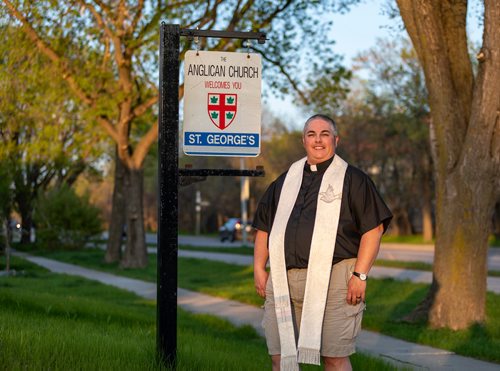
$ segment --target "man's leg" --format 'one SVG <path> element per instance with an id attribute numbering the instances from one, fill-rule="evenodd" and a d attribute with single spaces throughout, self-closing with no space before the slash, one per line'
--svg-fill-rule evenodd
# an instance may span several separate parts
<path id="1" fill-rule="evenodd" d="M 270 354 L 272 362 L 272 371 L 280 371 L 280 346 L 278 326 L 275 312 L 273 291 L 271 274 L 269 276 L 268 281 L 266 285 L 266 298 L 264 306 L 265 307 L 263 323 L 268 350 Z"/>
<path id="2" fill-rule="evenodd" d="M 349 357 L 323 357 L 323 359 L 325 367 L 325 371 L 352 371 L 351 363 L 350 362 Z"/>
<path id="3" fill-rule="evenodd" d="M 280 369 L 280 355 L 273 355 L 271 356 L 272 362 L 272 370 L 275 371 L 279 371 Z"/>
<path id="4" fill-rule="evenodd" d="M 265 335 L 269 353 L 271 356 L 273 371 L 280 370 L 280 344 L 279 333 L 274 304 L 274 300 L 271 273 L 266 286 L 266 293 L 265 310 L 263 324 L 265 331 Z M 307 270 L 303 269 L 293 269 L 288 272 L 288 280 L 291 299 L 292 313 L 295 334 L 297 339 L 298 327 L 300 320 L 306 281 Z"/>
<path id="5" fill-rule="evenodd" d="M 347 285 L 351 275 L 356 259 L 346 259 L 333 266 L 332 273 L 330 278 L 329 289 L 323 324 L 321 353 L 324 361 L 325 370 L 332 370 L 351 371 L 352 367 L 349 359 L 349 355 L 355 353 L 355 343 L 357 335 L 360 330 L 362 317 L 365 304 L 361 303 L 355 306 L 347 304 L 346 300 L 347 290 Z"/>

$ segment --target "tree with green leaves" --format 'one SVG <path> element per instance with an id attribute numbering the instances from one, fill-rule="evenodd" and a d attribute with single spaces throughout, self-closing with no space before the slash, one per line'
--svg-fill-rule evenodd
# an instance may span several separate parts
<path id="1" fill-rule="evenodd" d="M 100 210 L 95 206 L 90 204 L 88 194 L 78 195 L 73 188 L 66 184 L 64 184 L 59 187 L 54 187 L 42 194 L 38 194 L 34 215 L 37 227 L 37 244 L 45 249 L 55 250 L 60 249 L 80 249 L 84 248 L 91 238 L 99 234 L 102 230 L 102 221 L 100 217 Z"/>
<path id="2" fill-rule="evenodd" d="M 431 326 L 461 329 L 485 320 L 488 242 L 494 206 L 500 197 L 500 91 L 498 87 L 500 73 L 500 2 L 493 0 L 484 0 L 482 47 L 474 57 L 469 54 L 466 23 L 468 0 L 463 0 L 397 0 L 399 12 L 416 51 L 425 76 L 426 87 L 428 91 L 431 120 L 432 149 L 436 183 L 436 244 L 433 273 L 433 283 L 426 299 L 413 315 L 427 317 Z M 476 74 L 471 58 L 476 58 L 478 62 Z"/>
<path id="3" fill-rule="evenodd" d="M 21 243 L 30 243 L 30 232 L 33 226 L 33 214 L 34 202 L 38 194 L 52 184 L 57 186 L 63 183 L 71 185 L 87 166 L 99 153 L 99 133 L 93 132 L 90 125 L 83 125 L 85 113 L 68 94 L 67 85 L 57 78 L 57 72 L 54 66 L 32 48 L 30 40 L 14 26 L 6 25 L 0 28 L 0 35 L 3 41 L 0 63 L 0 158 L 8 172 L 13 185 L 13 198 L 15 210 L 20 214 L 22 230 Z"/>
<path id="4" fill-rule="evenodd" d="M 111 262 L 120 259 L 121 236 L 125 220 L 127 228 L 127 245 L 120 264 L 125 267 L 144 267 L 147 263 L 142 206 L 143 180 L 143 164 L 146 155 L 158 136 L 158 124 L 152 111 L 158 100 L 156 81 L 159 21 L 164 21 L 181 24 L 185 28 L 232 30 L 259 30 L 268 32 L 268 40 L 265 46 L 251 45 L 249 49 L 261 53 L 266 64 L 265 75 L 272 87 L 283 92 L 293 89 L 303 98 L 300 72 L 306 65 L 312 75 L 335 75 L 339 62 L 338 56 L 331 50 L 332 44 L 324 41 L 329 25 L 310 15 L 344 10 L 359 0 L 340 0 L 320 1 L 288 0 L 272 1 L 268 0 L 184 1 L 71 0 L 67 2 L 47 1 L 24 1 L 2 0 L 16 25 L 26 33 L 38 50 L 59 69 L 60 76 L 68 85 L 76 101 L 89 110 L 89 119 L 97 123 L 116 146 L 116 168 L 112 213 L 106 259 Z M 235 51 L 242 47 L 241 40 L 223 39 L 202 39 L 199 46 L 205 50 Z M 193 48 L 193 40 L 182 40 L 181 60 L 186 51 Z M 183 97 L 183 84 L 179 88 L 179 98 Z M 139 125 L 140 120 L 147 126 Z M 302 63 L 307 57 L 307 64 Z"/>
<path id="5" fill-rule="evenodd" d="M 10 216 L 12 209 L 12 182 L 8 168 L 6 165 L 5 161 L 0 161 L 0 234 L 3 238 L 0 241 L 0 246 L 3 246 L 6 258 L 6 265 L 5 270 L 8 275 L 10 268 Z"/>
<path id="6" fill-rule="evenodd" d="M 375 156 L 381 163 L 382 175 L 388 170 L 393 176 L 377 176 L 379 183 L 386 191 L 388 201 L 397 199 L 392 208 L 394 216 L 392 227 L 405 234 L 411 233 L 409 212 L 416 209 L 421 211 L 422 231 L 424 241 L 431 242 L 433 235 L 432 210 L 433 196 L 433 179 L 432 160 L 430 148 L 429 121 L 430 117 L 427 94 L 423 73 L 416 54 L 409 41 L 402 39 L 378 40 L 376 46 L 360 54 L 356 59 L 356 70 L 362 69 L 371 73 L 366 83 L 367 93 L 367 102 L 373 110 L 384 122 L 375 129 L 384 133 L 382 138 L 384 145 L 374 148 L 380 156 Z M 413 197 L 417 193 L 421 197 Z"/>

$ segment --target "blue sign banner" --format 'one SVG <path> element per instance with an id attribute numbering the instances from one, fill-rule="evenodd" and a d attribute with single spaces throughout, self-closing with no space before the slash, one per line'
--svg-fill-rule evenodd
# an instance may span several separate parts
<path id="1" fill-rule="evenodd" d="M 260 143 L 259 140 L 259 134 L 249 133 L 225 133 L 203 132 L 184 132 L 184 146 L 196 146 L 219 147 L 229 147 L 252 148 L 258 148 Z"/>

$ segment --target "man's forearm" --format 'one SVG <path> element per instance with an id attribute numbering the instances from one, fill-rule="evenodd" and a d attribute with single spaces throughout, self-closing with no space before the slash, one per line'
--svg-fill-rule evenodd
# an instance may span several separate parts
<path id="1" fill-rule="evenodd" d="M 257 230 L 254 247 L 254 280 L 256 291 L 260 297 L 265 298 L 266 294 L 266 286 L 268 278 L 268 274 L 266 270 L 266 266 L 269 255 L 268 246 L 268 233 L 260 230 Z"/>
<path id="2" fill-rule="evenodd" d="M 268 243 L 268 233 L 257 229 L 254 246 L 254 271 L 261 269 L 265 270 L 269 256 Z"/>
<path id="3" fill-rule="evenodd" d="M 368 273 L 372 266 L 378 254 L 379 249 L 380 245 L 380 241 L 384 230 L 382 223 L 380 225 L 362 235 L 359 248 L 358 253 L 357 261 L 355 267 L 355 271 L 361 273 Z"/>

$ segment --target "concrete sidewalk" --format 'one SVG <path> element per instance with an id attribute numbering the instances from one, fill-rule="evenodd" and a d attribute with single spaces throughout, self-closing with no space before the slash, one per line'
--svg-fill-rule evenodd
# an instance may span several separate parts
<path id="1" fill-rule="evenodd" d="M 374 355 L 402 368 L 410 368 L 416 370 L 468 370 L 500 371 L 500 365 L 460 356 L 448 351 L 411 343 L 369 331 L 362 330 L 357 343 L 357 348 L 360 352 Z M 245 324 L 253 326 L 259 334 L 263 335 L 263 330 L 261 325 L 262 315 L 262 309 L 252 306 L 229 300 L 214 297 L 178 288 L 178 303 L 180 307 L 191 312 L 215 315 L 224 318 L 237 326 Z M 156 299 L 156 284 L 110 274 L 40 257 L 33 256 L 15 251 L 14 255 L 21 257 L 46 268 L 54 272 L 79 276 L 133 292 L 142 297 L 149 299 Z"/>

